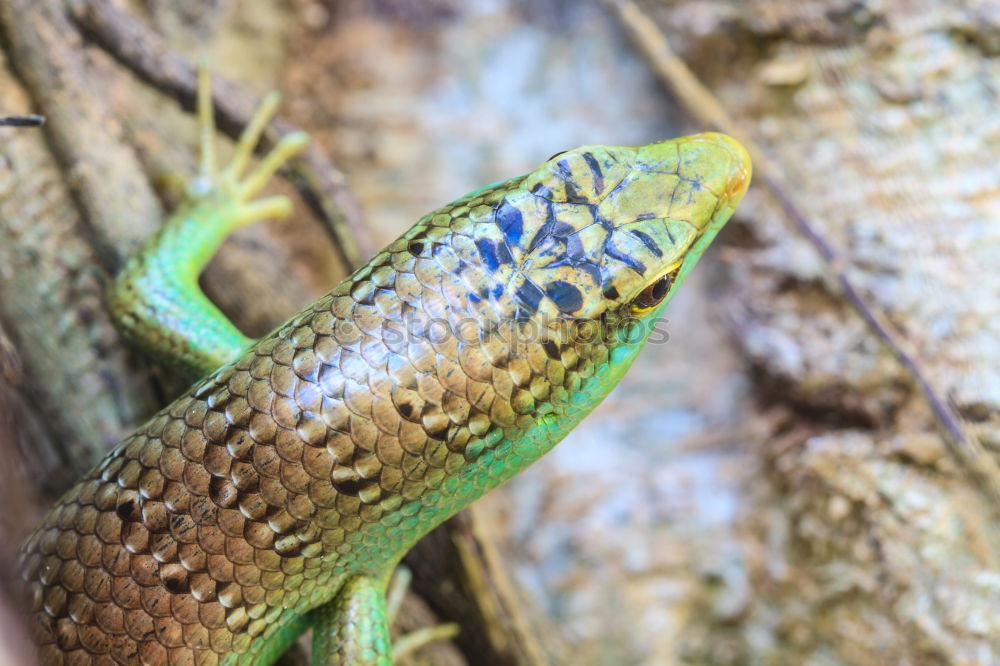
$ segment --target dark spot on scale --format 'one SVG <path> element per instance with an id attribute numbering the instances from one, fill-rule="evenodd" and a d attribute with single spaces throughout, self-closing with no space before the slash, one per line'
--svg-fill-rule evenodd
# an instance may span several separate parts
<path id="1" fill-rule="evenodd" d="M 604 188 L 604 179 L 602 171 L 599 164 L 592 154 L 588 152 L 589 153 L 583 153 L 582 157 L 590 169 L 594 180 L 594 188 L 596 194 L 600 194 Z"/>
<path id="2" fill-rule="evenodd" d="M 117 515 L 124 521 L 134 521 L 139 519 L 136 501 L 130 499 L 117 506 L 116 511 Z"/>
<path id="3" fill-rule="evenodd" d="M 217 477 L 213 476 L 209 483 L 209 496 L 215 504 L 221 508 L 230 508 L 238 503 L 239 496 L 229 478 L 230 477 Z"/>
<path id="4" fill-rule="evenodd" d="M 500 264 L 513 264 L 513 257 L 505 241 L 497 241 L 497 258 Z"/>
<path id="5" fill-rule="evenodd" d="M 662 257 L 663 253 L 659 246 L 656 243 L 648 234 L 639 230 L 632 230 L 631 234 L 637 238 L 657 257 Z"/>
<path id="6" fill-rule="evenodd" d="M 549 199 L 551 196 L 551 190 L 546 186 L 540 182 L 534 185 L 531 189 L 531 193 L 544 199 Z"/>
<path id="7" fill-rule="evenodd" d="M 400 414 L 405 417 L 410 417 L 413 411 L 413 407 L 408 403 L 400 403 L 397 408 Z"/>
<path id="8" fill-rule="evenodd" d="M 519 246 L 523 233 L 523 216 L 520 210 L 510 205 L 505 199 L 498 208 L 496 212 L 496 221 L 503 232 L 509 245 Z"/>
<path id="9" fill-rule="evenodd" d="M 476 241 L 476 245 L 481 255 L 486 266 L 490 271 L 494 271 L 498 268 L 499 264 L 496 254 L 496 246 L 494 242 L 488 239 L 480 239 Z"/>
<path id="10" fill-rule="evenodd" d="M 283 542 L 278 541 L 275 546 L 275 551 L 280 555 L 284 557 L 294 557 L 300 555 L 302 550 L 303 545 L 300 541 L 290 542 L 287 545 Z M 278 543 L 282 543 L 279 547 Z"/>
<path id="11" fill-rule="evenodd" d="M 552 224 L 549 233 L 556 237 L 566 237 L 575 232 L 577 230 L 572 225 L 558 220 L 555 220 Z"/>
<path id="12" fill-rule="evenodd" d="M 173 594 L 179 594 L 189 592 L 189 586 L 186 577 L 172 577 L 166 579 L 164 582 L 166 589 Z"/>
<path id="13" fill-rule="evenodd" d="M 412 241 L 408 246 L 409 252 L 415 256 L 419 256 L 424 248 L 424 244 L 419 241 Z"/>
<path id="14" fill-rule="evenodd" d="M 552 282 L 547 285 L 546 293 L 560 311 L 568 314 L 576 312 L 582 307 L 582 295 L 580 291 L 576 286 L 564 281 L 557 280 Z"/>
<path id="15" fill-rule="evenodd" d="M 623 263 L 636 272 L 641 275 L 645 273 L 646 269 L 645 265 L 640 261 L 624 253 L 612 243 L 608 242 L 605 246 L 604 251 L 610 257 Z"/>
<path id="16" fill-rule="evenodd" d="M 559 349 L 556 343 L 551 340 L 545 340 L 542 344 L 543 348 L 550 359 L 555 360 L 561 360 L 561 354 Z"/>
<path id="17" fill-rule="evenodd" d="M 346 479 L 332 482 L 334 487 L 339 493 L 346 495 L 356 496 L 362 487 L 363 481 L 360 479 Z"/>
<path id="18" fill-rule="evenodd" d="M 498 241 L 482 238 L 476 241 L 476 244 L 487 268 L 491 271 L 495 271 L 502 264 L 508 264 L 513 263 L 513 258 L 507 245 L 502 241 Z"/>
<path id="19" fill-rule="evenodd" d="M 604 289 L 603 292 L 604 297 L 610 300 L 619 299 L 620 295 L 617 289 L 614 285 L 610 285 Z"/>
<path id="20" fill-rule="evenodd" d="M 448 433 L 451 426 L 447 424 L 443 426 L 432 430 L 425 427 L 425 431 L 428 437 L 440 441 L 446 441 L 448 437 Z"/>
<path id="21" fill-rule="evenodd" d="M 538 306 L 544 294 L 543 290 L 529 280 L 525 280 L 518 288 L 515 294 L 516 299 L 525 310 L 530 314 L 537 312 Z"/>
<path id="22" fill-rule="evenodd" d="M 586 202 L 586 197 L 580 195 L 577 190 L 576 186 L 568 180 L 564 185 L 566 193 L 567 202 L 574 203 Z"/>
<path id="23" fill-rule="evenodd" d="M 586 258 L 585 251 L 583 247 L 582 242 L 578 234 L 573 234 L 568 236 L 566 246 L 566 254 L 567 258 L 573 261 L 580 261 Z"/>

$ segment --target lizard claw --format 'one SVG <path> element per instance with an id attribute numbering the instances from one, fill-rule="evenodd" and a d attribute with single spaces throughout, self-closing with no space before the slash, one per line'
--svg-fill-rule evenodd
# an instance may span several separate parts
<path id="1" fill-rule="evenodd" d="M 250 173 L 247 178 L 240 183 L 237 190 L 239 198 L 245 200 L 257 193 L 270 179 L 279 168 L 292 157 L 308 145 L 309 137 L 305 132 L 293 132 L 282 137 L 279 141 L 263 159 L 255 170 Z"/>

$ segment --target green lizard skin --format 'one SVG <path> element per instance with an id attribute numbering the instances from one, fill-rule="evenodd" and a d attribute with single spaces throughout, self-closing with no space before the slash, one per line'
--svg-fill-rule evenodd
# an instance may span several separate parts
<path id="1" fill-rule="evenodd" d="M 111 298 L 126 327 L 164 356 L 177 355 L 184 339 L 202 341 L 183 363 L 207 372 L 218 359 L 229 359 L 139 428 L 58 501 L 22 551 L 22 570 L 30 593 L 31 625 L 45 664 L 269 664 L 310 625 L 317 628 L 314 663 L 389 663 L 383 597 L 387 578 L 405 552 L 426 532 L 545 453 L 601 401 L 627 371 L 671 297 L 738 204 L 750 181 L 750 162 L 741 145 L 720 134 L 702 134 L 636 148 L 588 146 L 557 155 L 528 174 L 478 191 L 434 211 L 323 297 L 255 344 L 224 327 L 193 293 L 206 250 L 238 222 L 283 210 L 276 200 L 246 203 L 281 159 L 269 157 L 247 185 L 238 180 L 242 163 L 165 225 L 167 229 Z M 193 298 L 200 324 L 181 317 Z M 187 266 L 183 281 L 164 274 L 177 265 Z M 164 332 L 171 324 L 191 327 L 177 336 Z"/>

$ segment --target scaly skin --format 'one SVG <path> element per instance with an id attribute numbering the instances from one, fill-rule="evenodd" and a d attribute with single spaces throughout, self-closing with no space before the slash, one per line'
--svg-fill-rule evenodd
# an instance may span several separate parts
<path id="1" fill-rule="evenodd" d="M 548 451 L 608 394 L 630 365 L 668 301 L 741 199 L 750 179 L 749 159 L 737 142 L 718 134 L 705 134 L 634 148 L 589 146 L 558 155 L 528 174 L 481 190 L 429 214 L 325 296 L 201 381 L 125 440 L 59 501 L 23 549 L 23 570 L 32 597 L 32 627 L 45 663 L 268 664 L 311 623 L 330 628 L 316 643 L 331 663 L 388 663 L 380 594 L 399 559 L 423 534 Z M 122 310 L 139 320 L 157 315 L 134 294 Z M 187 364 L 207 368 L 213 357 L 211 344 Z M 218 199 L 192 218 L 211 225 Z"/>

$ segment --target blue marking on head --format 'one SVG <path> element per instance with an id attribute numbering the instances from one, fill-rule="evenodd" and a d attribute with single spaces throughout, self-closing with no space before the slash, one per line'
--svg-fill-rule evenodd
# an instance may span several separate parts
<path id="1" fill-rule="evenodd" d="M 556 219 L 548 232 L 553 236 L 563 238 L 577 231 L 577 229 L 571 225 Z"/>
<path id="2" fill-rule="evenodd" d="M 483 259 L 486 266 L 491 272 L 496 270 L 502 264 L 508 264 L 513 263 L 513 258 L 506 243 L 502 241 L 495 241 L 490 239 L 483 238 L 476 240 L 476 245 Z"/>
<path id="3" fill-rule="evenodd" d="M 630 233 L 637 238 L 657 257 L 662 257 L 663 253 L 662 249 L 657 244 L 648 234 L 640 230 L 632 230 Z"/>
<path id="4" fill-rule="evenodd" d="M 515 295 L 518 301 L 524 309 L 532 314 L 538 310 L 538 306 L 544 295 L 543 290 L 529 280 L 525 280 L 518 288 Z"/>
<path id="5" fill-rule="evenodd" d="M 567 313 L 574 313 L 582 307 L 583 299 L 581 292 L 576 286 L 564 281 L 558 280 L 552 282 L 547 286 L 546 293 L 560 311 Z"/>
<path id="6" fill-rule="evenodd" d="M 508 244 L 512 246 L 516 246 L 520 245 L 523 233 L 523 216 L 520 210 L 510 205 L 505 199 L 498 208 L 496 212 L 496 222 L 504 233 Z"/>
<path id="7" fill-rule="evenodd" d="M 646 267 L 642 262 L 624 253 L 611 242 L 605 244 L 605 254 L 627 265 L 633 270 L 641 275 L 645 273 Z"/>

